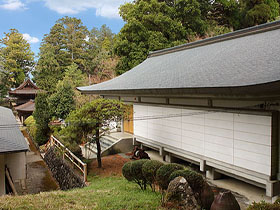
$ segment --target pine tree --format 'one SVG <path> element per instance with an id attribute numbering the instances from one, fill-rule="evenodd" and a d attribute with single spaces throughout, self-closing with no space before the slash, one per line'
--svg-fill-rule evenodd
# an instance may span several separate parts
<path id="1" fill-rule="evenodd" d="M 7 80 L 8 88 L 12 87 L 16 87 L 20 85 L 28 75 L 29 72 L 33 69 L 34 65 L 34 53 L 31 51 L 30 46 L 20 33 L 15 29 L 11 29 L 9 33 L 5 33 L 5 38 L 0 39 L 0 43 L 2 46 L 0 49 L 0 56 L 2 59 L 2 72 Z"/>

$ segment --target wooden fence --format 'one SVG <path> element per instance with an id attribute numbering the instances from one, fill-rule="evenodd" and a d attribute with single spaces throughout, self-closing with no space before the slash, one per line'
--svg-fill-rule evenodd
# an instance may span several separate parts
<path id="1" fill-rule="evenodd" d="M 73 165 L 75 167 L 80 171 L 81 171 L 83 175 L 83 179 L 85 183 L 87 180 L 87 164 L 82 161 L 76 156 L 67 148 L 56 138 L 52 135 L 50 138 L 49 143 L 48 141 L 49 145 L 47 146 L 56 146 L 61 152 L 62 150 L 63 159 L 67 158 Z"/>

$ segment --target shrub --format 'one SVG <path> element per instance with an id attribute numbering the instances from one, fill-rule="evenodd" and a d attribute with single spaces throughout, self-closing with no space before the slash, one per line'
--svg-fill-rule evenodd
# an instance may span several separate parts
<path id="1" fill-rule="evenodd" d="M 142 168 L 144 164 L 148 161 L 147 159 L 143 159 L 141 160 L 137 160 L 132 162 L 130 169 L 131 176 L 133 177 L 133 181 L 139 185 L 142 190 L 144 190 L 146 189 L 146 185 L 147 181 L 142 172 Z"/>
<path id="2" fill-rule="evenodd" d="M 162 190 L 166 190 L 168 187 L 169 182 L 169 178 L 172 173 L 177 170 L 181 170 L 184 169 L 184 166 L 179 164 L 173 163 L 165 165 L 164 165 L 159 168 L 156 173 L 156 180 L 159 185 L 159 186 Z"/>
<path id="3" fill-rule="evenodd" d="M 36 122 L 33 116 L 32 115 L 28 117 L 24 122 L 24 123 L 27 127 L 32 138 L 34 139 L 36 134 Z"/>
<path id="4" fill-rule="evenodd" d="M 131 173 L 131 168 L 132 162 L 127 162 L 123 165 L 122 169 L 122 173 L 125 178 L 129 181 L 133 181 L 133 177 Z"/>
<path id="5" fill-rule="evenodd" d="M 122 169 L 122 173 L 125 178 L 129 181 L 132 181 L 138 184 L 142 190 L 144 190 L 146 189 L 146 185 L 147 181 L 143 175 L 142 172 L 142 166 L 149 160 L 135 160 L 137 161 L 129 162 L 125 163 Z"/>
<path id="6" fill-rule="evenodd" d="M 266 201 L 261 201 L 257 203 L 258 202 L 254 202 L 246 209 L 249 210 L 278 210 L 280 209 L 280 205 L 279 201 L 275 200 L 277 201 L 273 204 L 269 203 L 264 202 Z"/>
<path id="7" fill-rule="evenodd" d="M 147 162 L 143 164 L 142 171 L 143 175 L 147 181 L 148 184 L 150 184 L 153 191 L 155 190 L 156 174 L 157 170 L 162 166 L 165 165 L 161 162 L 156 160 L 148 160 Z"/>

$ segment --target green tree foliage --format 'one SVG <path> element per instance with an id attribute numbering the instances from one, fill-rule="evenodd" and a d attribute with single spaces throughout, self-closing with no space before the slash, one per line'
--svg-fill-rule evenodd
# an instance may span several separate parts
<path id="1" fill-rule="evenodd" d="M 86 85 L 86 80 L 85 73 L 84 75 L 80 69 L 79 69 L 77 64 L 73 63 L 71 64 L 73 65 L 68 66 L 66 69 L 63 80 L 68 80 L 66 81 L 70 82 L 74 89 L 75 88 L 81 86 Z"/>
<path id="2" fill-rule="evenodd" d="M 0 55 L 0 101 L 1 103 L 3 99 L 7 93 L 9 85 L 8 84 L 8 73 L 4 71 L 4 64 L 3 60 L 4 61 L 3 57 L 1 57 L 1 52 Z"/>
<path id="3" fill-rule="evenodd" d="M 60 56 L 56 54 L 56 50 L 55 47 L 50 44 L 42 44 L 40 50 L 38 63 L 34 72 L 32 72 L 35 81 L 38 87 L 42 88 L 41 89 L 51 93 L 55 92 L 55 89 L 57 84 L 59 80 L 62 80 L 64 75 L 57 58 Z"/>
<path id="4" fill-rule="evenodd" d="M 207 30 L 208 26 L 207 20 L 205 16 L 202 16 L 201 5 L 197 0 L 178 0 L 174 6 L 175 6 L 175 17 L 180 20 L 180 21 L 189 35 L 199 35 L 201 36 L 205 34 Z"/>
<path id="5" fill-rule="evenodd" d="M 24 125 L 27 126 L 27 127 L 29 131 L 29 133 L 34 140 L 36 136 L 36 130 L 37 130 L 36 126 L 36 122 L 33 116 L 32 115 L 30 116 L 24 121 Z"/>
<path id="6" fill-rule="evenodd" d="M 275 20 L 279 15 L 279 3 L 275 0 L 242 0 L 241 4 L 243 11 L 241 24 L 242 22 L 242 27 L 247 27 L 256 25 L 268 22 L 269 21 Z"/>
<path id="7" fill-rule="evenodd" d="M 185 42 L 187 35 L 187 33 L 181 22 L 174 17 L 175 9 L 169 6 L 164 2 L 159 2 L 156 0 L 140 0 L 132 3 L 126 3 L 120 7 L 120 15 L 126 23 L 117 36 L 114 45 L 114 51 L 120 58 L 117 67 L 117 73 L 121 74 L 137 65 L 147 58 L 148 52 L 174 46 Z"/>
<path id="8" fill-rule="evenodd" d="M 112 52 L 114 35 L 110 29 L 104 24 L 100 29 L 93 28 L 90 32 L 82 23 L 80 19 L 68 17 L 65 17 L 58 20 L 55 25 L 51 28 L 50 33 L 46 35 L 43 39 L 40 49 L 38 64 L 35 71 L 33 73 L 36 84 L 42 89 L 54 94 L 58 81 L 63 79 L 67 71 L 71 68 L 71 74 L 75 70 L 79 71 L 77 74 L 81 73 L 88 76 L 88 80 L 89 84 L 100 82 L 114 77 L 115 68 L 117 61 L 117 57 Z M 81 82 L 75 82 L 76 78 L 72 76 L 74 85 Z"/>
<path id="9" fill-rule="evenodd" d="M 126 3 L 120 7 L 120 15 L 126 23 L 117 36 L 114 45 L 114 51 L 120 58 L 116 67 L 117 74 L 121 74 L 131 69 L 146 59 L 150 51 L 157 50 L 211 36 L 213 36 L 248 27 L 275 20 L 279 13 L 279 0 L 187 0 L 136 0 L 131 3 Z"/>
<path id="10" fill-rule="evenodd" d="M 34 79 L 39 87 L 51 93 L 55 91 L 55 88 L 58 81 L 63 79 L 66 69 L 74 63 L 75 63 L 82 72 L 86 72 L 86 62 L 88 45 L 86 40 L 89 33 L 87 29 L 82 23 L 80 19 L 68 17 L 65 17 L 58 20 L 55 25 L 51 28 L 50 33 L 46 35 L 43 39 L 40 49 L 38 64 L 34 73 Z"/>
<path id="11" fill-rule="evenodd" d="M 97 154 L 98 166 L 101 167 L 101 158 L 100 135 L 100 130 L 101 132 L 108 127 L 110 122 L 114 121 L 115 122 L 119 122 L 125 115 L 127 109 L 126 105 L 119 101 L 115 100 L 105 99 L 100 98 L 92 101 L 86 104 L 79 109 L 77 109 L 70 113 L 66 120 L 68 126 L 61 131 L 61 135 L 64 139 L 68 139 L 68 141 L 74 141 L 78 143 L 85 142 L 95 142 L 97 146 Z"/>
<path id="12" fill-rule="evenodd" d="M 209 15 L 209 19 L 216 22 L 218 26 L 225 26 L 230 28 L 237 29 L 241 27 L 241 22 L 240 24 L 241 18 L 241 6 L 239 2 L 240 1 L 232 0 L 215 0 L 211 6 L 209 10 L 210 11 Z"/>
<path id="13" fill-rule="evenodd" d="M 5 37 L 0 40 L 0 44 L 1 70 L 1 79 L 6 80 L 1 82 L 1 86 L 3 85 L 7 88 L 16 87 L 20 85 L 24 80 L 27 75 L 32 69 L 34 66 L 34 55 L 30 48 L 30 46 L 20 33 L 15 29 L 11 29 L 9 33 L 4 33 Z M 1 92 L 6 89 L 1 88 Z"/>
<path id="14" fill-rule="evenodd" d="M 48 99 L 50 112 L 52 117 L 56 118 L 65 119 L 68 115 L 69 113 L 75 109 L 75 105 L 74 96 L 75 94 L 71 85 L 71 84 L 70 80 L 62 80 L 64 81 L 60 81 L 57 85 L 56 92 L 51 95 Z"/>
<path id="15" fill-rule="evenodd" d="M 89 79 L 91 83 L 99 83 L 106 80 L 115 77 L 115 68 L 117 61 L 117 57 L 113 53 L 113 46 L 115 34 L 105 25 L 102 25 L 100 29 L 94 28 L 91 30 L 88 39 L 89 48 L 88 51 L 88 55 L 89 57 L 87 66 L 88 70 L 87 74 L 89 75 Z"/>
<path id="16" fill-rule="evenodd" d="M 33 116 L 36 122 L 36 130 L 35 141 L 40 145 L 45 144 L 47 141 L 49 137 L 49 132 L 50 130 L 48 124 L 50 120 L 51 116 L 50 117 L 49 106 L 47 100 L 48 95 L 44 92 L 41 92 L 37 94 L 35 101 L 35 111 L 33 112 Z"/>

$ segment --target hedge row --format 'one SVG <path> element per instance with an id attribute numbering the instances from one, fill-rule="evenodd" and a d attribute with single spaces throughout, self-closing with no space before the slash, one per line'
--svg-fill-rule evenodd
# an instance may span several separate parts
<path id="1" fill-rule="evenodd" d="M 146 185 L 149 184 L 154 191 L 156 183 L 161 190 L 166 190 L 168 187 L 170 181 L 179 176 L 184 177 L 188 182 L 194 193 L 197 200 L 201 206 L 205 209 L 210 209 L 211 204 L 214 199 L 214 195 L 212 191 L 206 181 L 204 180 L 203 176 L 196 172 L 179 164 L 173 163 L 168 164 L 164 165 L 164 164 L 158 161 L 154 160 L 135 160 L 137 161 L 128 162 L 123 166 L 122 171 L 123 175 L 128 181 L 132 181 L 138 184 L 143 190 L 146 189 Z"/>

